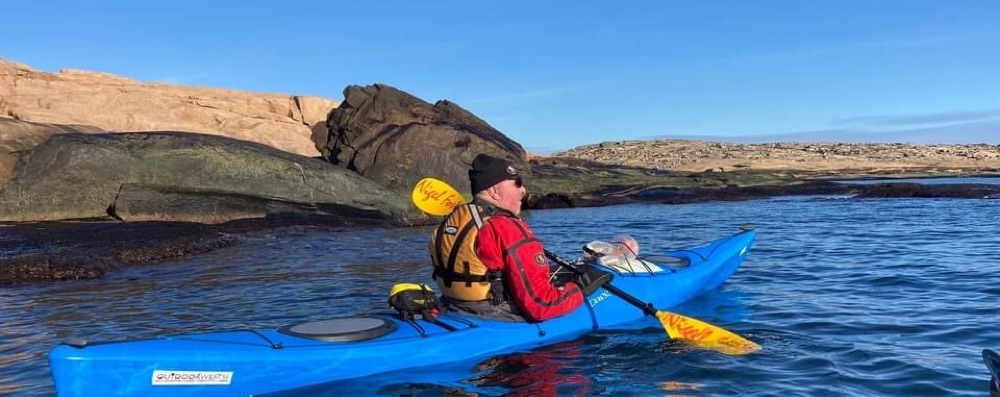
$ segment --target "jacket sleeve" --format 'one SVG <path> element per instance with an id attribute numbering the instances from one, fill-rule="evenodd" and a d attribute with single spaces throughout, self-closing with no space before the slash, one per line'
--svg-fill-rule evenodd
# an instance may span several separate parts
<path id="1" fill-rule="evenodd" d="M 479 231 L 476 250 L 479 257 L 490 270 L 501 270 L 507 293 L 522 315 L 529 321 L 542 321 L 566 314 L 582 304 L 583 296 L 577 285 L 573 283 L 567 283 L 561 288 L 557 288 L 550 283 L 550 268 L 541 243 L 537 239 L 525 223 L 517 219 L 503 216 L 494 216 L 488 220 Z"/>

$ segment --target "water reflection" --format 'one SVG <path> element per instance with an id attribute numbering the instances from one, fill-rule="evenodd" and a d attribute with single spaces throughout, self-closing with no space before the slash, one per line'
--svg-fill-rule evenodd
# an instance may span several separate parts
<path id="1" fill-rule="evenodd" d="M 476 366 L 476 370 L 484 372 L 468 381 L 479 388 L 501 388 L 509 390 L 501 395 L 505 397 L 524 397 L 541 396 L 545 397 L 564 396 L 583 396 L 598 392 L 595 381 L 585 373 L 586 366 L 583 359 L 585 344 L 584 340 L 576 340 L 548 346 L 530 352 L 497 357 L 483 362 Z"/>

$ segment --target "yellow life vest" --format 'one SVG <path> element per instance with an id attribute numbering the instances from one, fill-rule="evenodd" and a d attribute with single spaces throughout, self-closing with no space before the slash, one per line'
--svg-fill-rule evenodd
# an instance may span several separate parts
<path id="1" fill-rule="evenodd" d="M 473 203 L 458 205 L 432 234 L 428 247 L 434 267 L 433 277 L 444 295 L 450 298 L 465 301 L 481 301 L 495 298 L 491 294 L 491 282 L 493 278 L 488 269 L 475 253 L 475 244 L 479 230 L 489 217 L 484 214 L 484 209 Z"/>

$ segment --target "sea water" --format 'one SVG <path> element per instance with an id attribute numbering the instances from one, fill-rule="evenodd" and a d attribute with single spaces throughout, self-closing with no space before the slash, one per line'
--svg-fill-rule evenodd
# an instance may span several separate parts
<path id="1" fill-rule="evenodd" d="M 382 395 L 579 396 L 639 396 L 662 395 L 703 396 L 986 396 L 989 376 L 979 354 L 983 348 L 1000 349 L 1000 201 L 977 199 L 857 199 L 846 196 L 798 196 L 739 202 L 714 202 L 680 205 L 639 205 L 535 211 L 525 217 L 548 248 L 566 257 L 578 257 L 583 243 L 629 232 L 647 255 L 692 246 L 735 233 L 740 225 L 754 224 L 759 236 L 742 267 L 720 288 L 671 310 L 725 327 L 761 344 L 763 351 L 747 356 L 731 357 L 668 340 L 655 321 L 631 331 L 599 331 L 572 341 L 470 363 L 393 374 L 280 393 L 284 396 Z M 427 228 L 335 230 L 310 226 L 243 235 L 234 246 L 183 259 L 121 269 L 97 280 L 30 284 L 0 289 L 0 396 L 54 396 L 46 354 L 56 343 L 70 337 L 103 340 L 150 338 L 176 333 L 283 326 L 305 321 L 361 314 L 383 309 L 390 286 L 399 281 L 428 281 Z"/>

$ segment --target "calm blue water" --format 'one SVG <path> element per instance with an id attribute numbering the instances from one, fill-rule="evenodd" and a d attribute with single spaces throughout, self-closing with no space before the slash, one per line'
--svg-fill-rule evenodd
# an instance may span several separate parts
<path id="1" fill-rule="evenodd" d="M 674 309 L 745 335 L 765 347 L 762 353 L 741 357 L 723 356 L 667 340 L 655 322 L 635 331 L 603 332 L 529 352 L 498 357 L 473 372 L 473 363 L 337 384 L 282 395 L 386 395 L 437 396 L 454 387 L 482 395 L 637 396 L 660 395 L 709 396 L 731 395 L 786 396 L 987 396 L 988 375 L 979 355 L 983 348 L 1000 348 L 1000 282 L 996 270 L 1000 262 L 1000 200 L 910 199 L 860 200 L 837 196 L 810 196 L 753 201 L 680 205 L 634 205 L 599 208 L 535 211 L 528 219 L 549 249 L 573 257 L 585 241 L 631 232 L 647 254 L 694 245 L 728 235 L 746 222 L 757 225 L 759 239 L 744 265 L 722 288 Z M 77 335 L 92 340 L 154 337 L 170 333 L 282 326 L 302 321 L 364 313 L 383 306 L 387 290 L 396 281 L 425 280 L 427 269 L 425 246 L 428 228 L 376 229 L 348 232 L 298 227 L 277 233 L 247 235 L 236 245 L 191 258 L 117 271 L 102 280 L 40 284 L 0 290 L 0 396 L 53 396 L 45 354 L 59 339 Z"/>

